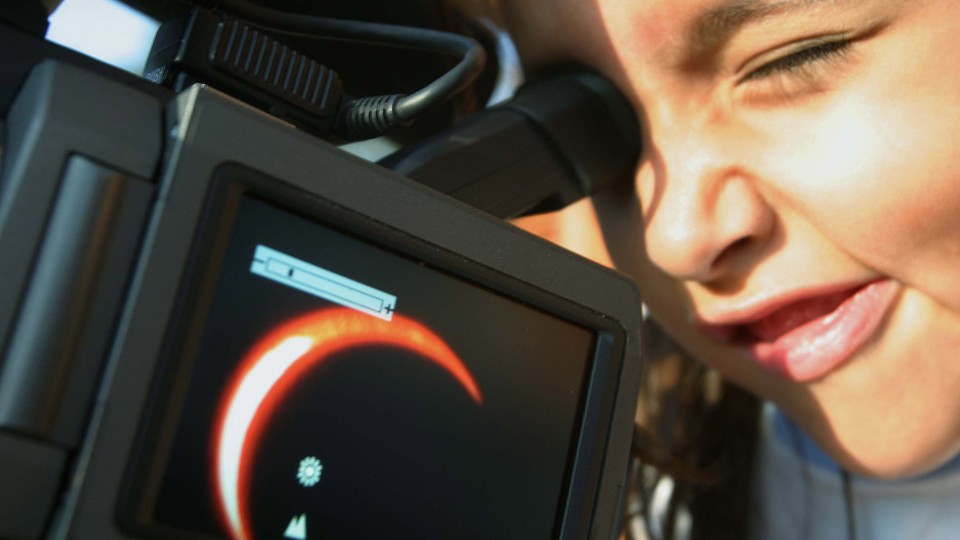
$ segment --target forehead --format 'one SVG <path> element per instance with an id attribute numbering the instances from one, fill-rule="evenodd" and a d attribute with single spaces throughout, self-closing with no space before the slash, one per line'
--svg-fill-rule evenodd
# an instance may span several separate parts
<path id="1" fill-rule="evenodd" d="M 652 80 L 663 74 L 675 73 L 693 66 L 702 66 L 719 54 L 740 31 L 758 27 L 772 28 L 776 25 L 793 25 L 793 20 L 802 19 L 809 21 L 829 19 L 848 9 L 892 2 L 897 0 L 499 0 L 506 13 L 506 20 L 527 65 L 535 69 L 539 66 L 564 62 L 576 62 L 597 68 L 624 86 L 627 80 Z"/>
<path id="2" fill-rule="evenodd" d="M 501 0 L 509 22 L 522 48 L 534 58 L 550 55 L 550 51 L 580 59 L 589 58 L 595 62 L 600 59 L 596 55 L 614 53 L 630 44 L 638 45 L 640 49 L 662 57 L 673 51 L 683 50 L 693 54 L 716 47 L 743 26 L 769 18 L 788 17 L 792 14 L 814 15 L 820 10 L 845 4 L 856 4 L 858 0 Z"/>
<path id="3" fill-rule="evenodd" d="M 863 0 L 645 0 L 640 2 L 627 0 L 594 0 L 593 4 L 608 34 L 617 40 L 632 39 L 645 50 L 662 59 L 672 60 L 679 56 L 694 57 L 719 49 L 742 29 L 772 21 L 782 22 L 797 18 L 829 17 L 838 13 L 838 8 L 851 7 L 867 2 Z"/>
<path id="4" fill-rule="evenodd" d="M 623 65 L 638 64 L 637 55 L 654 47 L 680 43 L 678 28 L 691 17 L 718 2 L 718 0 L 499 0 L 504 19 L 528 68 L 536 69 L 545 65 L 574 62 L 594 67 L 617 79 L 623 77 Z"/>

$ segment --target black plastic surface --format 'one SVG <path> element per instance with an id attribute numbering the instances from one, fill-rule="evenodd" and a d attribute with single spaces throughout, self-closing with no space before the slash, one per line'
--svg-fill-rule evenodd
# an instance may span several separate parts
<path id="1" fill-rule="evenodd" d="M 68 452 L 64 449 L 19 434 L 0 431 L 0 508 L 0 538 L 7 540 L 29 540 L 40 538 L 50 523 L 50 517 L 61 494 L 62 477 L 66 469 Z"/>
<path id="2" fill-rule="evenodd" d="M 165 22 L 159 30 L 145 68 L 145 78 L 178 91 L 196 82 L 207 84 L 325 138 L 333 133 L 342 97 L 342 85 L 338 74 L 302 52 L 276 39 L 268 32 L 228 16 L 198 9 L 183 17 Z"/>
<path id="3" fill-rule="evenodd" d="M 0 370 L 0 428 L 13 429 L 69 448 L 77 445 L 84 429 L 94 388 L 98 382 L 114 325 L 125 293 L 129 272 L 149 207 L 153 187 L 148 183 L 98 165 L 78 156 L 71 156 L 67 164 L 38 253 Z"/>
<path id="4" fill-rule="evenodd" d="M 115 81 L 67 64 L 45 61 L 35 69 L 6 119 L 5 147 L 0 178 L 0 270 L 0 351 L 5 348 L 31 272 L 68 156 L 76 152 L 137 177 L 149 179 L 153 176 L 160 159 L 162 130 L 161 103 L 149 95 L 134 91 Z"/>
<path id="5" fill-rule="evenodd" d="M 314 197 L 345 211 L 369 228 L 389 230 L 437 258 L 492 285 L 509 277 L 541 291 L 545 297 L 563 297 L 626 328 L 623 363 L 592 373 L 583 433 L 592 439 L 579 441 L 573 460 L 576 471 L 571 490 L 575 500 L 559 538 L 612 538 L 617 535 L 639 376 L 639 297 L 631 281 L 424 187 L 358 159 L 225 98 L 210 89 L 195 88 L 174 102 L 168 132 L 177 133 L 159 188 L 159 195 L 130 298 L 130 307 L 122 323 L 95 419 L 94 430 L 78 464 L 82 480 L 71 485 L 58 534 L 73 538 L 128 538 L 111 522 L 121 500 L 126 469 L 167 332 L 202 211 L 209 181 L 218 165 L 232 161 L 282 180 L 292 189 L 308 193 L 304 204 Z"/>
<path id="6" fill-rule="evenodd" d="M 111 79 L 116 83 L 133 89 L 162 101 L 172 98 L 173 94 L 168 90 L 153 84 L 135 75 L 110 66 L 77 52 L 38 38 L 34 35 L 13 25 L 0 23 L 0 49 L 3 53 L 2 61 L 3 67 L 0 71 L 0 117 L 6 117 L 12 103 L 32 69 L 44 60 L 55 60 L 73 65 Z"/>
<path id="7" fill-rule="evenodd" d="M 556 203 L 560 200 L 576 200 L 584 196 L 565 164 L 565 160 L 527 117 L 511 109 L 497 108 L 464 119 L 451 133 L 447 132 L 412 151 L 402 151 L 381 161 L 382 165 L 494 216 L 506 218 L 523 214 L 548 203 Z"/>
<path id="8" fill-rule="evenodd" d="M 130 175 L 151 178 L 160 157 L 160 102 L 149 94 L 132 91 L 126 84 L 73 66 L 45 61 L 26 82 L 4 123 L 4 155 L 0 189 L 0 276 L 0 399 L 3 403 L 0 466 L 3 489 L 0 538 L 37 538 L 48 527 L 56 504 L 62 500 L 62 490 L 71 454 L 86 431 L 94 389 L 98 386 L 107 347 L 121 303 L 126 279 L 152 187 L 129 180 Z M 75 158 L 65 186 L 61 182 L 73 154 L 81 153 L 113 164 L 125 173 L 110 172 L 83 158 Z M 15 75 L 34 56 L 23 55 L 5 75 Z M 0 42 L 17 34 L 0 25 Z M 70 247 L 74 239 L 83 242 L 78 251 Z M 17 90 L 6 86 L 2 92 Z"/>
<path id="9" fill-rule="evenodd" d="M 522 88 L 516 97 L 503 104 L 468 117 L 453 127 L 422 142 L 403 149 L 381 161 L 384 166 L 501 218 L 558 209 L 615 183 L 630 182 L 641 150 L 637 120 L 629 104 L 609 81 L 591 72 L 572 72 L 543 78 Z"/>

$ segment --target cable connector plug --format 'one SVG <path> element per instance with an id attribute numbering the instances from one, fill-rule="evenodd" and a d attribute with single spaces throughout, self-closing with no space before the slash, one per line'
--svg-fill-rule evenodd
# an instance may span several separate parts
<path id="1" fill-rule="evenodd" d="M 375 96 L 357 98 L 346 101 L 342 106 L 338 125 L 340 134 L 351 140 L 361 140 L 379 136 L 397 128 L 406 126 L 410 122 L 401 118 L 397 108 L 397 103 L 404 96 L 399 94 Z"/>

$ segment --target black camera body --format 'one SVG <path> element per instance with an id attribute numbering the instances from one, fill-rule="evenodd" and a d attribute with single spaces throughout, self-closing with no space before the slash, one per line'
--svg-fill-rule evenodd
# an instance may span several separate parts
<path id="1" fill-rule="evenodd" d="M 614 538 L 619 534 L 640 369 L 640 299 L 631 280 L 532 236 L 495 217 L 377 164 L 367 162 L 202 83 L 176 94 L 58 48 L 9 25 L 0 27 L 0 49 L 4 50 L 2 173 L 0 177 L 0 511 L 1 538 L 558 538 Z M 496 192 L 515 189 L 484 175 Z"/>

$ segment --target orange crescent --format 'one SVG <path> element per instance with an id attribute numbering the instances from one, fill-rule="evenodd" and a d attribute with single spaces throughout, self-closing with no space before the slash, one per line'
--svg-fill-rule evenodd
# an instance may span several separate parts
<path id="1" fill-rule="evenodd" d="M 334 308 L 321 310 L 292 320 L 272 330 L 252 347 L 236 371 L 221 404 L 217 422 L 217 438 L 213 447 L 214 479 L 221 515 L 232 536 L 238 540 L 248 540 L 252 537 L 247 512 L 249 497 L 249 482 L 243 482 L 251 470 L 253 450 L 273 411 L 302 373 L 327 359 L 334 353 L 356 346 L 385 345 L 408 349 L 441 366 L 457 380 L 477 404 L 483 403 L 480 390 L 466 366 L 441 338 L 416 321 L 397 315 L 389 322 L 347 308 Z"/>

